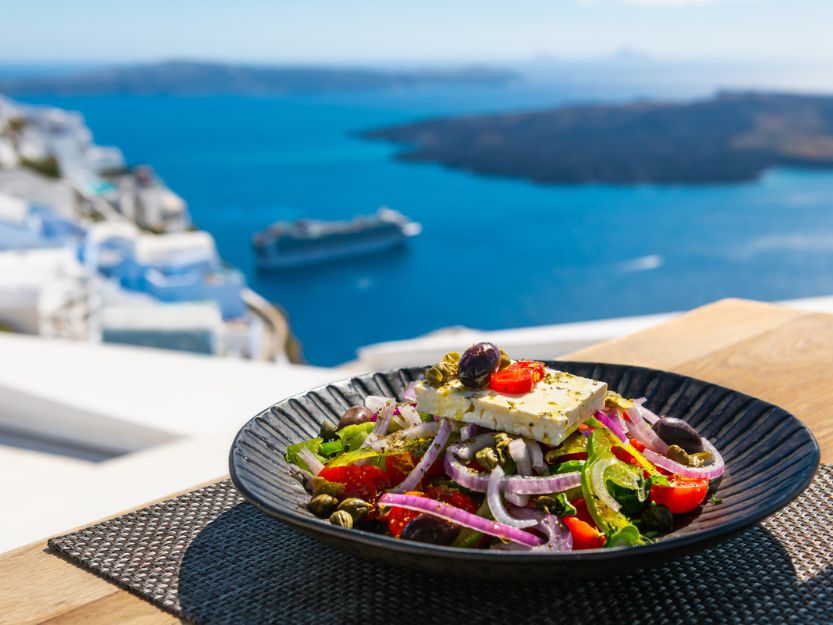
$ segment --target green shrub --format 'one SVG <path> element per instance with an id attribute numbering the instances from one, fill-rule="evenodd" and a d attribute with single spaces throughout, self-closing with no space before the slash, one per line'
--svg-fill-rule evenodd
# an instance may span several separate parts
<path id="1" fill-rule="evenodd" d="M 20 165 L 50 178 L 61 178 L 60 166 L 57 160 L 54 156 L 50 155 L 42 159 L 30 159 L 22 157 L 20 161 Z"/>

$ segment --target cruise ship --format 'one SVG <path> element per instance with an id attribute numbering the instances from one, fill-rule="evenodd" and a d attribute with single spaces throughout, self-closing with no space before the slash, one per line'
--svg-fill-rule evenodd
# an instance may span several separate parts
<path id="1" fill-rule="evenodd" d="M 375 214 L 357 217 L 348 221 L 297 220 L 290 222 L 278 222 L 253 237 L 253 244 L 256 251 L 258 268 L 263 269 L 277 269 L 322 263 L 328 261 L 380 252 L 402 245 L 408 238 L 421 233 L 421 225 L 410 220 L 397 211 L 382 206 Z"/>

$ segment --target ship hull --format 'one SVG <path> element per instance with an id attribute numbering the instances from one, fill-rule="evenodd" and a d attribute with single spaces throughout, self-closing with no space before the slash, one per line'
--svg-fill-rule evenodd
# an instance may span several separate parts
<path id="1" fill-rule="evenodd" d="M 369 242 L 365 241 L 354 244 L 344 244 L 324 250 L 312 250 L 290 254 L 275 254 L 259 255 L 257 259 L 257 268 L 264 271 L 284 269 L 323 264 L 339 260 L 376 254 L 403 246 L 408 237 L 403 234 L 401 238 L 393 238 Z"/>

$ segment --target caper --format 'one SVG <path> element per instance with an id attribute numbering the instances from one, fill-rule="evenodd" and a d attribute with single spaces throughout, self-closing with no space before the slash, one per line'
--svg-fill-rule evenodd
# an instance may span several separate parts
<path id="1" fill-rule="evenodd" d="M 329 419 L 325 419 L 320 426 L 319 435 L 322 439 L 325 442 L 337 439 L 338 437 L 336 433 L 338 429 L 336 425 L 332 423 Z"/>
<path id="2" fill-rule="evenodd" d="M 475 454 L 475 459 L 481 467 L 488 471 L 491 471 L 500 464 L 499 458 L 494 448 L 488 447 L 480 450 Z"/>
<path id="3" fill-rule="evenodd" d="M 680 464 L 687 466 L 689 465 L 689 457 L 687 453 L 680 446 L 676 445 L 670 445 L 666 454 L 668 458 Z"/>
<path id="4" fill-rule="evenodd" d="M 435 387 L 439 387 L 443 384 L 444 374 L 442 370 L 436 366 L 433 366 L 426 371 L 425 376 L 426 381 L 431 385 Z"/>
<path id="5" fill-rule="evenodd" d="M 309 504 L 309 510 L 319 517 L 327 517 L 338 505 L 338 499 L 332 495 L 324 494 L 313 496 Z"/>
<path id="6" fill-rule="evenodd" d="M 338 498 L 343 494 L 344 488 L 344 484 L 335 482 L 330 482 L 323 478 L 315 475 L 312 480 L 312 492 L 313 496 L 325 494 Z"/>
<path id="7" fill-rule="evenodd" d="M 500 432 L 495 435 L 495 449 L 498 455 L 499 463 L 503 466 L 509 463 L 511 459 L 508 448 L 513 439 L 505 433 Z"/>
<path id="8" fill-rule="evenodd" d="M 649 531 L 664 532 L 670 531 L 673 527 L 673 515 L 666 506 L 658 504 L 652 504 L 645 509 L 641 516 L 645 529 Z"/>
<path id="9" fill-rule="evenodd" d="M 702 467 L 707 463 L 712 461 L 713 457 L 711 453 L 707 451 L 697 453 L 689 454 L 689 466 L 696 467 Z"/>
<path id="10" fill-rule="evenodd" d="M 338 510 L 345 511 L 351 515 L 354 523 L 360 523 L 369 513 L 372 510 L 373 506 L 367 502 L 359 498 L 351 497 L 353 498 L 347 498 L 338 505 Z"/>
<path id="11" fill-rule="evenodd" d="M 553 514 L 559 516 L 572 516 L 577 514 L 576 508 L 569 502 L 565 493 L 560 493 L 556 495 L 554 494 L 539 496 L 536 501 L 536 508 L 549 514 Z"/>
<path id="12" fill-rule="evenodd" d="M 329 516 L 329 520 L 331 524 L 347 528 L 353 528 L 353 517 L 347 511 L 341 510 L 337 510 Z"/>
<path id="13" fill-rule="evenodd" d="M 541 510 L 549 514 L 550 512 L 555 510 L 557 503 L 555 496 L 551 495 L 542 495 L 537 498 L 535 504 L 537 509 Z"/>
<path id="14" fill-rule="evenodd" d="M 456 365 L 460 361 L 461 357 L 460 352 L 453 351 L 445 354 L 442 359 L 444 361 Z"/>
<path id="15" fill-rule="evenodd" d="M 499 370 L 502 370 L 508 367 L 512 363 L 512 359 L 502 350 L 500 350 L 500 355 Z"/>
<path id="16" fill-rule="evenodd" d="M 354 406 L 347 409 L 342 415 L 338 423 L 337 428 L 340 429 L 349 425 L 355 425 L 372 421 L 374 413 L 364 406 Z"/>

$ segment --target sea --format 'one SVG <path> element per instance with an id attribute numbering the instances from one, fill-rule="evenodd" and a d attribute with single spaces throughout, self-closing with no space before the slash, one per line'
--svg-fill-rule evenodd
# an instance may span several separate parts
<path id="1" fill-rule="evenodd" d="M 329 366 L 354 359 L 358 347 L 378 342 L 415 337 L 442 327 L 459 326 L 488 330 L 684 310 L 727 296 L 774 300 L 833 294 L 833 172 L 777 169 L 750 183 L 688 186 L 540 185 L 523 180 L 480 176 L 435 165 L 404 163 L 393 159 L 399 147 L 361 139 L 360 131 L 438 116 L 536 109 L 570 103 L 626 101 L 639 97 L 688 97 L 706 94 L 701 87 L 586 85 L 580 88 L 526 83 L 498 86 L 423 88 L 377 92 L 278 96 L 145 97 L 125 96 L 17 98 L 23 101 L 82 111 L 99 144 L 120 146 L 130 163 L 147 163 L 188 202 L 195 224 L 214 236 L 223 259 L 242 271 L 253 289 L 285 309 L 309 363 Z M 423 233 L 398 250 L 347 261 L 277 273 L 257 271 L 250 237 L 276 220 L 301 218 L 344 219 L 373 212 L 382 204 L 398 210 L 423 225 Z"/>

